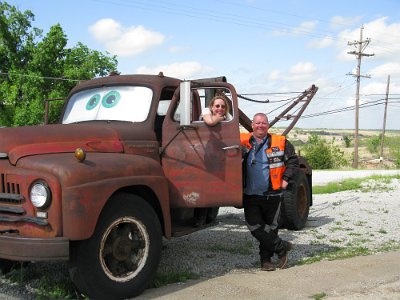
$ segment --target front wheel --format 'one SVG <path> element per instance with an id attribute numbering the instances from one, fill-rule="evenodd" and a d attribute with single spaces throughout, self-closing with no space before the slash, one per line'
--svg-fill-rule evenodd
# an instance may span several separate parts
<path id="1" fill-rule="evenodd" d="M 16 265 L 17 267 L 19 263 L 14 261 L 4 259 L 0 259 L 0 273 L 2 274 L 6 274 L 12 270 Z"/>
<path id="2" fill-rule="evenodd" d="M 303 229 L 305 225 L 308 218 L 310 203 L 311 205 L 311 194 L 309 185 L 307 179 L 306 175 L 300 170 L 289 183 L 288 188 L 284 192 L 282 213 L 285 227 L 292 230 L 299 230 Z"/>
<path id="3" fill-rule="evenodd" d="M 100 217 L 93 236 L 88 240 L 76 242 L 71 245 L 70 266 L 70 277 L 79 290 L 91 298 L 98 299 L 122 299 L 137 296 L 147 287 L 152 280 L 157 269 L 161 255 L 162 237 L 160 222 L 152 207 L 143 199 L 137 196 L 128 194 L 117 194 L 110 199 L 109 205 L 105 208 Z"/>

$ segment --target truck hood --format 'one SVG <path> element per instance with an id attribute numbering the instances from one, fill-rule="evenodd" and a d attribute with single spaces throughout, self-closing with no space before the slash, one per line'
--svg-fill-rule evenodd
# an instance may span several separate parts
<path id="1" fill-rule="evenodd" d="M 33 155 L 44 154 L 69 152 L 73 152 L 78 148 L 82 148 L 89 152 L 123 152 L 123 147 L 118 134 L 114 129 L 107 127 L 96 126 L 88 124 L 59 124 L 55 125 L 33 126 L 10 128 L 0 128 L 0 156 L 8 156 L 11 163 L 15 165 L 20 158 Z"/>

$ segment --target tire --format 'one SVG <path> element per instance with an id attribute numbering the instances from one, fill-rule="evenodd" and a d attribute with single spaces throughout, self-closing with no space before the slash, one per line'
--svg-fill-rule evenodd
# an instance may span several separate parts
<path id="1" fill-rule="evenodd" d="M 144 199 L 134 195 L 120 193 L 112 197 L 108 205 L 101 214 L 94 233 L 90 239 L 72 243 L 71 248 L 69 270 L 71 279 L 81 292 L 94 299 L 121 299 L 130 298 L 138 295 L 151 283 L 159 264 L 161 254 L 162 238 L 161 226 L 155 211 Z"/>
<path id="2" fill-rule="evenodd" d="M 17 267 L 19 263 L 18 262 L 4 259 L 0 259 L 0 270 L 1 274 L 6 274 L 10 272 L 13 268 Z"/>
<path id="3" fill-rule="evenodd" d="M 284 192 L 282 211 L 283 219 L 283 224 L 287 229 L 294 230 L 299 230 L 303 229 L 305 225 L 308 218 L 310 203 L 311 205 L 311 196 L 310 187 L 307 180 L 306 175 L 301 170 L 296 173 L 293 180 L 289 182 L 288 188 Z"/>
<path id="4" fill-rule="evenodd" d="M 211 207 L 213 208 L 208 208 L 207 214 L 206 221 L 207 224 L 215 222 L 218 215 L 219 209 L 219 207 Z"/>

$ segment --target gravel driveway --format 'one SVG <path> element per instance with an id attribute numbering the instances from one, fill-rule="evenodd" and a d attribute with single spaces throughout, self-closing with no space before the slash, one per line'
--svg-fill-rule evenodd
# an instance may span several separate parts
<path id="1" fill-rule="evenodd" d="M 296 231 L 280 230 L 281 237 L 292 242 L 295 246 L 289 256 L 289 265 L 292 266 L 302 261 L 326 252 L 337 253 L 337 248 L 346 248 L 361 254 L 370 251 L 374 252 L 385 251 L 392 248 L 397 248 L 400 244 L 400 180 L 394 179 L 390 183 L 378 184 L 371 182 L 365 182 L 370 192 L 349 191 L 331 194 L 313 196 L 314 205 L 310 209 L 309 219 L 304 230 Z M 201 278 L 210 278 L 227 274 L 249 274 L 259 271 L 258 246 L 245 225 L 244 220 L 243 210 L 229 207 L 220 208 L 217 225 L 190 235 L 165 241 L 159 270 L 159 274 L 167 274 L 184 272 L 195 274 Z M 24 286 L 13 285 L 1 275 L 0 280 L 0 299 L 34 299 L 34 289 L 41 274 L 50 272 L 56 277 L 69 277 L 65 263 L 39 263 L 27 265 L 27 271 L 31 280 Z M 370 175 L 363 171 L 346 172 L 322 171 L 313 173 L 313 185 L 342 179 L 346 177 L 354 177 Z M 381 174 L 385 171 L 373 171 Z M 148 290 L 142 296 L 148 295 Z"/>
<path id="2" fill-rule="evenodd" d="M 314 204 L 310 209 L 309 219 L 304 230 L 297 231 L 280 230 L 281 238 L 291 241 L 295 246 L 294 250 L 290 252 L 290 266 L 302 261 L 323 251 L 333 251 L 338 247 L 358 248 L 363 247 L 373 250 L 389 245 L 400 244 L 400 182 L 396 178 L 390 184 L 378 185 L 373 182 L 366 183 L 366 187 L 370 186 L 373 191 L 369 192 L 347 191 L 333 194 L 317 195 L 312 196 Z M 186 270 L 206 277 L 224 274 L 230 272 L 247 272 L 259 269 L 258 245 L 245 226 L 243 210 L 230 207 L 221 208 L 218 217 L 219 225 L 184 237 L 169 240 L 164 242 L 164 250 L 159 271 L 163 273 Z M 343 174 L 336 172 L 341 180 Z M 320 175 L 314 174 L 313 179 Z"/>

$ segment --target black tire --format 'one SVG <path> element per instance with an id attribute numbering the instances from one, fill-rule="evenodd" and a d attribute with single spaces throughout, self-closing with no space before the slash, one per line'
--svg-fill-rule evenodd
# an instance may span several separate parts
<path id="1" fill-rule="evenodd" d="M 71 244 L 70 263 L 69 270 L 71 279 L 81 292 L 94 299 L 124 299 L 139 295 L 152 281 L 159 264 L 161 254 L 162 238 L 161 226 L 157 216 L 152 207 L 143 199 L 134 195 L 121 193 L 111 197 L 109 204 L 101 214 L 93 236 L 89 239 Z"/>
<path id="2" fill-rule="evenodd" d="M 219 209 L 219 207 L 211 207 L 213 208 L 208 208 L 206 220 L 207 225 L 209 223 L 213 223 L 215 222 L 218 215 Z"/>
<path id="3" fill-rule="evenodd" d="M 0 270 L 1 274 L 6 274 L 10 272 L 11 270 L 19 265 L 19 262 L 4 259 L 0 259 Z"/>
<path id="4" fill-rule="evenodd" d="M 283 218 L 283 226 L 291 230 L 299 230 L 303 229 L 307 221 L 309 212 L 309 208 L 311 203 L 311 194 L 309 185 L 307 179 L 306 175 L 301 171 L 297 172 L 292 181 L 290 181 L 288 186 L 284 193 L 282 210 Z"/>

